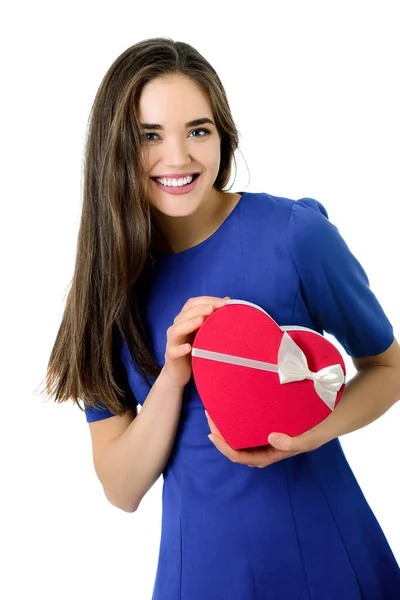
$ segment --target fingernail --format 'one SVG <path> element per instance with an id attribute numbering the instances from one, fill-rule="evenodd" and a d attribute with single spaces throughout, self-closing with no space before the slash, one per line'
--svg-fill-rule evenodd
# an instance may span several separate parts
<path id="1" fill-rule="evenodd" d="M 280 445 L 283 440 L 283 438 L 279 436 L 273 435 L 273 434 L 269 436 L 268 440 L 270 443 Z"/>

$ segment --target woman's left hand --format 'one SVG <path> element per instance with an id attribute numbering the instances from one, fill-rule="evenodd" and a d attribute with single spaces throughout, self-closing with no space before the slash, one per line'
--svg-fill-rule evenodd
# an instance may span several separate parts
<path id="1" fill-rule="evenodd" d="M 301 453 L 310 451 L 318 448 L 321 444 L 317 442 L 311 430 L 304 433 L 296 437 L 291 437 L 282 433 L 271 433 L 268 438 L 269 445 L 250 449 L 236 450 L 232 449 L 222 436 L 206 411 L 206 416 L 211 432 L 208 437 L 210 440 L 220 452 L 233 462 L 253 467 L 263 468 L 280 460 L 294 456 Z"/>

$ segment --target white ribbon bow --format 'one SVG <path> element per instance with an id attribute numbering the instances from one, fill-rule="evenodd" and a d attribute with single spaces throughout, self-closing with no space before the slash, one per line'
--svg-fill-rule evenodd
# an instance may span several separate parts
<path id="1" fill-rule="evenodd" d="M 285 331 L 282 339 L 278 354 L 278 371 L 281 384 L 308 379 L 313 380 L 316 392 L 329 408 L 333 411 L 335 404 L 337 393 L 345 381 L 345 377 L 341 365 L 337 364 L 330 366 L 324 368 L 315 373 L 309 370 L 306 358 L 303 352 Z"/>

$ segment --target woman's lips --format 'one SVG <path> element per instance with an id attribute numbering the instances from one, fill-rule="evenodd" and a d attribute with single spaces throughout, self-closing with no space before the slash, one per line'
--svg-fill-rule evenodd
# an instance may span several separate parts
<path id="1" fill-rule="evenodd" d="M 195 177 L 191 183 L 185 186 L 180 187 L 176 186 L 177 187 L 171 186 L 166 186 L 158 182 L 157 180 L 153 179 L 152 180 L 156 185 L 158 187 L 163 191 L 170 194 L 178 194 L 176 195 L 186 194 L 190 192 L 194 189 L 199 178 L 200 174 Z"/>

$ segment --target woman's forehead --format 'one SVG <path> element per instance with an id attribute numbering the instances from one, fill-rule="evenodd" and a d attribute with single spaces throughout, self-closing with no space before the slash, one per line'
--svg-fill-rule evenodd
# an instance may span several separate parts
<path id="1" fill-rule="evenodd" d="M 156 78 L 145 85 L 142 91 L 139 104 L 139 114 L 141 122 L 163 125 L 169 123 L 184 124 L 193 120 L 207 117 L 213 119 L 211 104 L 207 95 L 197 84 L 187 77 L 174 75 Z"/>

